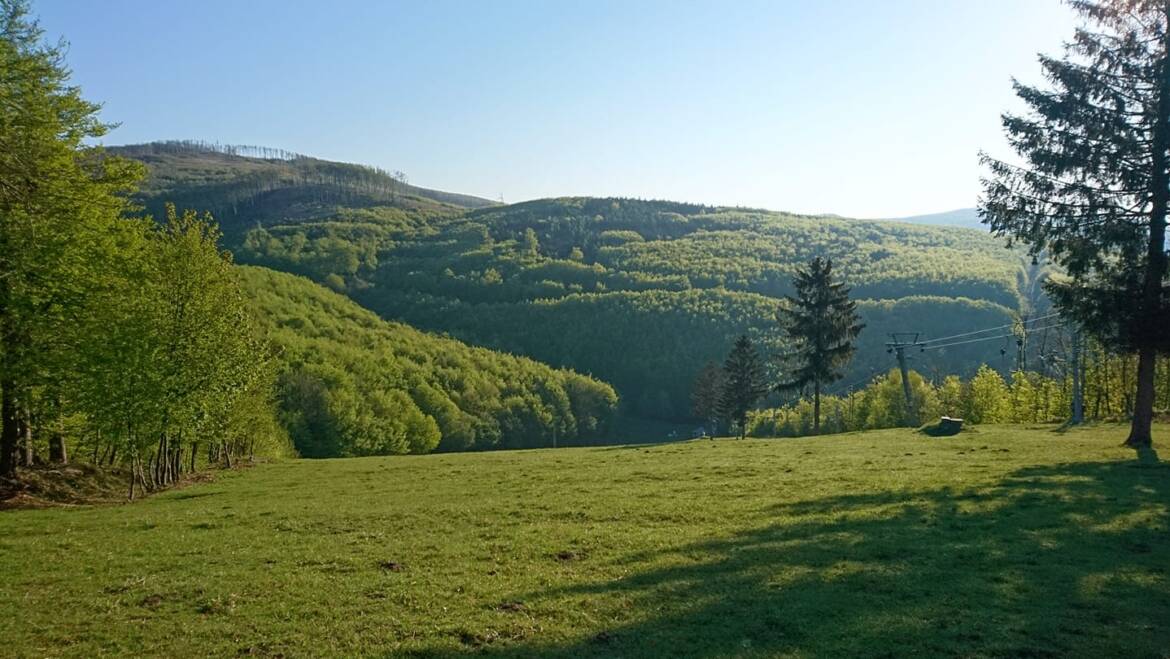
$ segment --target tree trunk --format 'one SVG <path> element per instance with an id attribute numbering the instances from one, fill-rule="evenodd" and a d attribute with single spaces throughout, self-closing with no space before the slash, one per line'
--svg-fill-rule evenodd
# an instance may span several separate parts
<path id="1" fill-rule="evenodd" d="M 190 467 L 189 472 L 194 473 L 196 469 L 196 460 L 197 456 L 198 442 L 193 442 L 190 451 Z"/>
<path id="2" fill-rule="evenodd" d="M 1152 443 L 1151 429 L 1153 414 L 1156 351 L 1151 347 L 1141 349 L 1139 353 L 1136 399 L 1134 413 L 1132 418 L 1130 434 L 1124 445 L 1134 448 L 1143 448 L 1150 447 Z"/>
<path id="3" fill-rule="evenodd" d="M 14 392 L 15 386 L 11 377 L 4 377 L 0 384 L 0 476 L 11 476 L 15 471 L 17 466 L 19 437 L 17 405 Z"/>
<path id="4" fill-rule="evenodd" d="M 1150 228 L 1147 245 L 1147 259 L 1143 284 L 1141 327 L 1138 328 L 1140 341 L 1136 399 L 1129 436 L 1124 445 L 1136 448 L 1150 447 L 1152 443 L 1151 427 L 1153 415 L 1156 347 L 1165 328 L 1160 326 L 1162 303 L 1162 288 L 1167 269 L 1165 238 L 1168 206 L 1170 202 L 1170 164 L 1167 160 L 1167 151 L 1170 146 L 1170 30 L 1163 37 L 1162 85 L 1159 94 L 1157 114 L 1152 142 L 1151 201 Z M 1170 2 L 1163 9 L 1170 24 Z"/>
<path id="5" fill-rule="evenodd" d="M 67 464 L 68 460 L 67 450 L 64 438 L 59 430 L 53 430 L 49 437 L 49 460 L 54 463 L 61 464 Z"/>
<path id="6" fill-rule="evenodd" d="M 819 381 L 814 381 L 814 418 L 813 435 L 820 435 L 820 420 L 821 402 L 820 398 L 821 394 L 821 386 Z"/>
<path id="7" fill-rule="evenodd" d="M 23 465 L 32 467 L 36 463 L 35 447 L 33 441 L 33 434 L 30 416 L 27 406 L 22 411 L 19 422 L 20 433 L 20 443 L 21 461 Z"/>
<path id="8" fill-rule="evenodd" d="M 154 464 L 153 469 L 154 475 L 154 479 L 156 486 L 161 487 L 166 484 L 165 463 L 166 449 L 166 433 L 160 433 L 159 442 L 154 459 Z"/>

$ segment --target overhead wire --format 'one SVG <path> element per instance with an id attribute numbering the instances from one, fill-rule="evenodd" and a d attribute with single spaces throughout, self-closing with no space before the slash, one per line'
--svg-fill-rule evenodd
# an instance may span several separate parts
<path id="1" fill-rule="evenodd" d="M 1018 324 L 1014 322 L 1007 324 L 985 329 L 972 331 L 918 342 L 916 345 L 925 346 L 936 343 L 944 342 L 959 338 L 1015 327 Z M 1056 312 L 1021 321 L 1024 326 L 1054 317 L 1060 315 Z"/>
<path id="2" fill-rule="evenodd" d="M 954 346 L 980 342 L 1008 338 L 1012 338 L 1013 334 L 1004 333 L 1002 334 L 940 344 L 928 345 L 919 345 L 923 351 L 927 350 L 938 349 Z M 1025 328 L 1024 333 L 1027 334 L 1043 331 L 1060 327 L 1067 323 L 1062 322 L 1041 327 L 1031 328 Z"/>

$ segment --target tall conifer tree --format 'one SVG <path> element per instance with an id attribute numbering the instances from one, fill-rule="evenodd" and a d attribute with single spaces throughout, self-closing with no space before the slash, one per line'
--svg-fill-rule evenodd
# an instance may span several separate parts
<path id="1" fill-rule="evenodd" d="M 748 336 L 742 334 L 736 341 L 724 364 L 721 393 L 718 404 L 718 411 L 721 416 L 729 421 L 738 425 L 741 440 L 746 434 L 747 414 L 768 392 L 763 363 L 759 355 Z"/>
<path id="2" fill-rule="evenodd" d="M 842 283 L 834 281 L 831 260 L 816 257 L 806 268 L 797 270 L 794 280 L 795 296 L 786 296 L 787 304 L 778 314 L 778 319 L 793 348 L 786 358 L 790 377 L 778 386 L 778 390 L 803 390 L 811 384 L 814 398 L 814 433 L 820 433 L 820 400 L 823 386 L 838 380 L 844 375 L 843 368 L 851 359 L 855 349 L 854 342 L 864 327 L 856 312 L 856 304 L 848 298 L 850 289 Z"/>
<path id="3" fill-rule="evenodd" d="M 1170 350 L 1170 301 L 1167 294 L 1166 228 L 1170 186 L 1170 3 L 1165 0 L 1073 0 L 1070 4 L 1086 21 L 1066 46 L 1064 58 L 1039 57 L 1049 85 L 1039 88 L 1014 82 L 1015 92 L 1030 109 L 1024 115 L 1004 114 L 1002 124 L 1014 150 L 1023 160 L 1019 165 L 981 155 L 988 172 L 980 205 L 981 218 L 996 234 L 1028 244 L 1033 255 L 1048 254 L 1068 275 L 1053 279 L 1047 287 L 1059 310 L 1118 351 L 1138 354 L 1137 392 L 1128 446 L 1150 446 L 1156 353 Z"/>
<path id="4" fill-rule="evenodd" d="M 715 361 L 708 361 L 696 377 L 691 394 L 692 412 L 706 423 L 712 426 L 710 432 L 715 433 L 717 423 L 719 402 L 723 383 L 723 372 Z"/>

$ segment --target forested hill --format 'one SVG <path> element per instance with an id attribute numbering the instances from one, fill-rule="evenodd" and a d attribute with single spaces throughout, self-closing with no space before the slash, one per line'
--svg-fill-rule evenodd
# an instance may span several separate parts
<path id="1" fill-rule="evenodd" d="M 280 417 L 299 453 L 307 458 L 429 452 L 433 450 L 516 448 L 584 444 L 609 436 L 611 421 L 617 409 L 617 397 L 611 386 L 571 371 L 554 369 L 528 359 L 465 345 L 457 340 L 430 335 L 398 323 L 387 322 L 352 301 L 301 277 L 257 267 L 241 267 L 243 285 L 280 356 L 277 395 L 280 405 Z"/>
<path id="2" fill-rule="evenodd" d="M 308 214 L 282 200 L 311 194 L 312 185 L 254 198 L 251 206 L 234 210 L 233 223 L 252 228 L 232 245 L 239 260 L 309 276 L 387 318 L 595 376 L 614 385 L 632 413 L 675 420 L 688 415 L 691 382 L 706 360 L 722 361 L 736 334 L 746 332 L 771 352 L 779 352 L 775 312 L 796 268 L 817 255 L 829 255 L 859 301 L 866 327 L 848 376 L 837 387 L 860 383 L 893 365 L 884 345 L 890 331 L 919 332 L 930 338 L 1008 324 L 1024 305 L 1035 273 L 1022 256 L 983 231 L 631 199 L 565 198 L 469 208 L 434 201 L 407 203 L 406 197 L 316 203 Z M 927 374 L 972 373 L 982 361 L 1001 367 L 1004 344 L 984 342 L 914 355 L 913 367 Z M 185 182 L 154 180 L 149 187 L 159 199 L 175 198 L 167 189 L 190 190 Z"/>
<path id="3" fill-rule="evenodd" d="M 830 255 L 858 298 L 867 327 L 845 386 L 892 365 L 883 345 L 891 331 L 919 331 L 934 337 L 1007 324 L 1023 303 L 1020 290 L 1029 273 L 1022 258 L 987 235 L 975 231 L 823 218 L 618 199 L 559 199 L 483 209 L 423 221 L 400 209 L 341 210 L 330 222 L 269 227 L 251 232 L 240 250 L 241 258 L 311 275 L 381 314 L 472 342 L 588 372 L 613 384 L 637 414 L 675 418 L 688 414 L 691 380 L 706 360 L 721 360 L 737 332 L 746 332 L 777 353 L 775 311 L 796 267 L 818 254 Z M 985 360 L 998 364 L 1000 346 L 983 343 L 916 355 L 914 367 L 927 372 L 970 372 Z"/>
<path id="4" fill-rule="evenodd" d="M 277 149 L 245 146 L 228 146 L 195 141 L 164 141 L 153 143 L 108 147 L 110 153 L 139 160 L 147 165 L 150 176 L 137 195 L 139 200 L 154 216 L 161 216 L 163 205 L 168 202 L 213 213 L 225 234 L 230 238 L 260 223 L 271 221 L 290 222 L 326 217 L 337 207 L 396 206 L 418 212 L 443 212 L 489 206 L 495 202 L 473 196 L 432 190 L 410 185 L 401 172 L 389 172 L 363 165 L 327 161 Z"/>

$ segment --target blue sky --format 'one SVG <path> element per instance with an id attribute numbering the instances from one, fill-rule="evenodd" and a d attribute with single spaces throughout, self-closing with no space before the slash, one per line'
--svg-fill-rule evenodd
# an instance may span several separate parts
<path id="1" fill-rule="evenodd" d="M 515 201 L 566 194 L 632 196 L 867 217 L 901 216 L 973 206 L 978 194 L 978 149 L 1006 155 L 997 115 L 1014 105 L 1009 78 L 1038 81 L 1037 52 L 1055 53 L 1072 32 L 1076 18 L 1057 0 L 831 0 L 717 2 L 610 0 L 457 1 L 153 0 L 33 0 L 48 36 L 68 39 L 74 78 L 90 99 L 105 103 L 103 118 L 122 123 L 106 140 L 109 145 L 179 137 L 279 147 L 326 158 L 404 170 L 417 185 Z"/>

